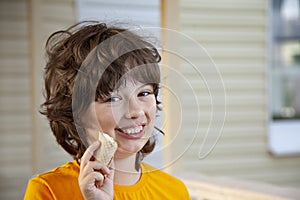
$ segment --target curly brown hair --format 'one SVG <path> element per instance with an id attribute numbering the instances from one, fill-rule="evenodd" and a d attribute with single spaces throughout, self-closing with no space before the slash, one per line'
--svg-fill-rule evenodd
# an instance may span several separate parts
<path id="1" fill-rule="evenodd" d="M 129 75 L 133 80 L 145 83 L 149 83 L 153 85 L 157 106 L 161 103 L 157 100 L 160 80 L 160 70 L 158 64 L 161 58 L 156 48 L 144 38 L 131 31 L 122 28 L 110 27 L 106 24 L 95 21 L 84 21 L 76 24 L 65 30 L 58 31 L 50 35 L 46 43 L 46 53 L 47 59 L 44 76 L 45 82 L 45 101 L 41 106 L 41 113 L 47 117 L 50 123 L 51 129 L 59 145 L 78 161 L 81 158 L 87 147 L 87 142 L 81 136 L 86 134 L 84 126 L 81 120 L 81 116 L 92 102 L 97 100 L 106 98 L 111 92 L 123 84 L 122 77 L 133 69 L 139 66 L 146 66 L 134 71 Z M 155 144 L 155 139 L 150 138 L 140 152 L 137 154 L 140 160 L 147 154 L 153 151 Z"/>

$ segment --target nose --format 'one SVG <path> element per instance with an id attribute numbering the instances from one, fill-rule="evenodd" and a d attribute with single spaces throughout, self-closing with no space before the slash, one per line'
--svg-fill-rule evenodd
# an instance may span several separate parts
<path id="1" fill-rule="evenodd" d="M 137 100 L 139 99 L 137 99 L 133 97 L 134 98 L 130 98 L 130 100 L 128 102 L 127 111 L 125 115 L 127 117 L 125 118 L 136 119 L 143 115 L 144 111 L 143 110 L 142 103 Z"/>

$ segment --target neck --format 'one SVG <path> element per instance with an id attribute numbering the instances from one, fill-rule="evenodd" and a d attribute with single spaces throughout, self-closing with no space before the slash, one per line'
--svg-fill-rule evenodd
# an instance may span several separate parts
<path id="1" fill-rule="evenodd" d="M 114 183 L 121 185 L 132 185 L 136 183 L 137 183 L 140 178 L 141 174 L 141 170 L 140 168 L 138 172 L 135 168 L 136 156 L 137 155 L 131 155 L 131 156 L 124 158 L 118 159 L 120 158 L 115 158 L 114 161 L 115 166 Z"/>

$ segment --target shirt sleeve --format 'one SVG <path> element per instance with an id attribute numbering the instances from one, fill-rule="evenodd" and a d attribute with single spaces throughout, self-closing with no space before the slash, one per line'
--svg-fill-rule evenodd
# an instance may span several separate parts
<path id="1" fill-rule="evenodd" d="M 184 199 L 191 200 L 191 197 L 186 186 L 184 184 L 184 190 L 183 191 L 184 195 Z"/>
<path id="2" fill-rule="evenodd" d="M 26 191 L 24 196 L 24 200 L 54 200 L 54 199 L 48 186 L 46 185 L 42 179 L 34 178 L 30 180 L 29 180 Z"/>

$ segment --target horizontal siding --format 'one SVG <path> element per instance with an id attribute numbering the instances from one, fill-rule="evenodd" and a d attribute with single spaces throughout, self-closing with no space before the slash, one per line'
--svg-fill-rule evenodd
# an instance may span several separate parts
<path id="1" fill-rule="evenodd" d="M 1 68 L 0 69 L 0 76 L 1 78 L 6 76 L 7 75 L 12 75 L 17 77 L 21 77 L 28 74 L 29 72 L 29 68 L 28 63 L 26 59 L 26 57 L 17 57 L 14 59 L 12 59 L 1 54 L 0 66 L 6 66 Z"/>
<path id="2" fill-rule="evenodd" d="M 300 187 L 300 176 L 298 172 L 300 165 L 300 157 L 273 158 L 268 152 L 268 134 L 267 71 L 267 1 L 238 1 L 226 0 L 221 4 L 206 0 L 197 1 L 193 0 L 180 1 L 180 28 L 183 33 L 195 40 L 190 42 L 184 41 L 182 51 L 190 63 L 183 61 L 181 67 L 182 72 L 187 84 L 183 87 L 182 98 L 182 124 L 181 129 L 185 137 L 184 142 L 187 149 L 183 156 L 185 169 L 214 176 L 227 176 L 266 182 L 279 185 Z M 219 70 L 224 83 L 227 100 L 225 124 L 218 140 L 219 132 L 214 126 L 210 127 L 208 137 L 206 137 L 211 117 L 215 117 L 217 124 L 222 123 L 222 96 L 223 88 L 213 84 L 219 78 L 213 69 L 214 65 L 210 59 L 212 59 Z M 203 158 L 199 158 L 199 152 L 202 157 L 213 146 L 212 151 Z M 200 128 L 195 132 L 197 122 Z M 211 108 L 215 109 L 212 114 Z M 194 44 L 197 40 L 198 46 Z M 204 50 L 199 51 L 202 47 Z"/>
<path id="3" fill-rule="evenodd" d="M 0 191 L 0 199 L 21 199 L 25 190 L 27 181 L 32 175 L 33 168 L 32 163 L 32 147 L 37 144 L 32 144 L 32 121 L 31 117 L 32 107 L 32 88 L 30 88 L 31 80 L 31 70 L 29 64 L 29 25 L 28 6 L 27 1 L 13 0 L 15 1 L 0 1 L 0 68 L 0 121 L 1 125 L 0 129 L 2 138 L 0 142 L 0 154 L 2 161 L 0 164 L 0 174 L 1 178 Z M 39 34 L 42 36 L 41 50 L 45 44 L 46 38 L 54 31 L 68 26 L 74 22 L 74 1 L 40 1 L 41 25 Z M 41 130 L 41 141 L 38 142 L 43 144 L 40 150 L 43 155 L 47 155 L 44 160 L 38 161 L 43 164 L 40 167 L 39 172 L 50 169 L 72 159 L 66 155 L 56 143 L 52 133 L 50 132 L 47 120 L 42 119 Z M 42 74 L 40 74 L 37 80 L 42 79 Z M 38 105 L 34 110 L 38 112 Z M 40 96 L 42 96 L 42 91 L 40 91 Z"/>
<path id="4" fill-rule="evenodd" d="M 1 17 L 0 20 L 0 26 L 4 28 L 1 28 L 0 31 L 0 35 L 3 36 L 10 38 L 15 38 L 26 37 L 28 29 L 27 30 L 26 22 L 26 18 L 22 19 L 23 18 L 14 21 L 12 20 L 8 20 L 6 19 L 10 17 Z"/>
<path id="5" fill-rule="evenodd" d="M 222 29 L 222 27 L 212 27 L 209 29 L 205 29 L 197 27 L 193 28 L 192 26 L 190 27 L 188 26 L 184 28 L 186 29 L 185 34 L 191 36 L 198 41 L 208 42 L 215 43 L 232 43 L 241 45 L 240 41 L 244 43 L 242 44 L 247 44 L 247 45 L 255 43 L 264 42 L 265 38 L 265 34 L 264 34 L 263 30 L 258 31 L 254 31 L 252 27 L 247 27 L 243 28 L 239 27 L 235 27 L 227 30 Z"/>
<path id="6" fill-rule="evenodd" d="M 1 19 L 9 18 L 13 20 L 11 21 L 17 21 L 21 19 L 21 18 L 26 19 L 26 17 L 28 17 L 27 9 L 27 5 L 26 1 L 18 0 L 8 1 L 10 0 L 2 0 L 1 3 L 0 9 L 0 13 Z M 12 23 L 17 23 L 15 22 L 14 22 Z"/>
<path id="7" fill-rule="evenodd" d="M 40 29 L 40 33 L 42 38 L 42 42 L 41 47 L 43 48 L 45 44 L 47 39 L 53 32 L 68 28 L 71 25 L 75 23 L 75 3 L 73 0 L 55 1 L 42 0 L 41 7 L 41 18 L 42 28 Z M 42 155 L 47 155 L 47 158 L 39 160 L 41 165 L 37 172 L 43 172 L 59 166 L 63 164 L 68 161 L 72 160 L 72 157 L 69 155 L 57 144 L 56 139 L 50 129 L 48 121 L 46 120 L 44 116 L 40 116 L 42 119 L 43 124 L 39 124 L 41 132 L 41 138 L 43 141 L 47 141 L 41 148 Z M 45 61 L 42 56 L 43 63 L 45 64 Z"/>
<path id="8" fill-rule="evenodd" d="M 15 1 L 0 1 L 0 86 L 0 130 L 1 134 L 0 149 L 0 155 L 1 159 L 0 168 L 0 177 L 1 181 L 0 188 L 0 199 L 21 199 L 21 191 L 31 173 L 31 151 L 30 153 L 31 139 L 30 130 L 31 130 L 30 107 L 30 87 L 28 57 L 29 46 L 28 39 L 28 23 L 26 20 L 28 16 L 27 9 L 27 5 L 26 1 Z"/>
<path id="9" fill-rule="evenodd" d="M 44 0 L 42 6 L 43 20 L 48 23 L 51 22 L 57 25 L 63 25 L 60 28 L 68 26 L 73 22 L 75 21 L 74 16 L 75 15 L 74 11 L 75 7 L 73 7 L 74 2 L 70 1 L 50 1 Z M 45 31 L 48 33 L 50 32 Z M 44 27 L 47 28 L 47 26 Z"/>
<path id="10" fill-rule="evenodd" d="M 5 58 L 6 54 L 8 56 L 26 56 L 28 53 L 28 41 L 24 40 L 24 38 L 19 38 L 7 37 L 7 40 L 1 40 L 0 43 L 0 54 L 4 56 Z"/>

